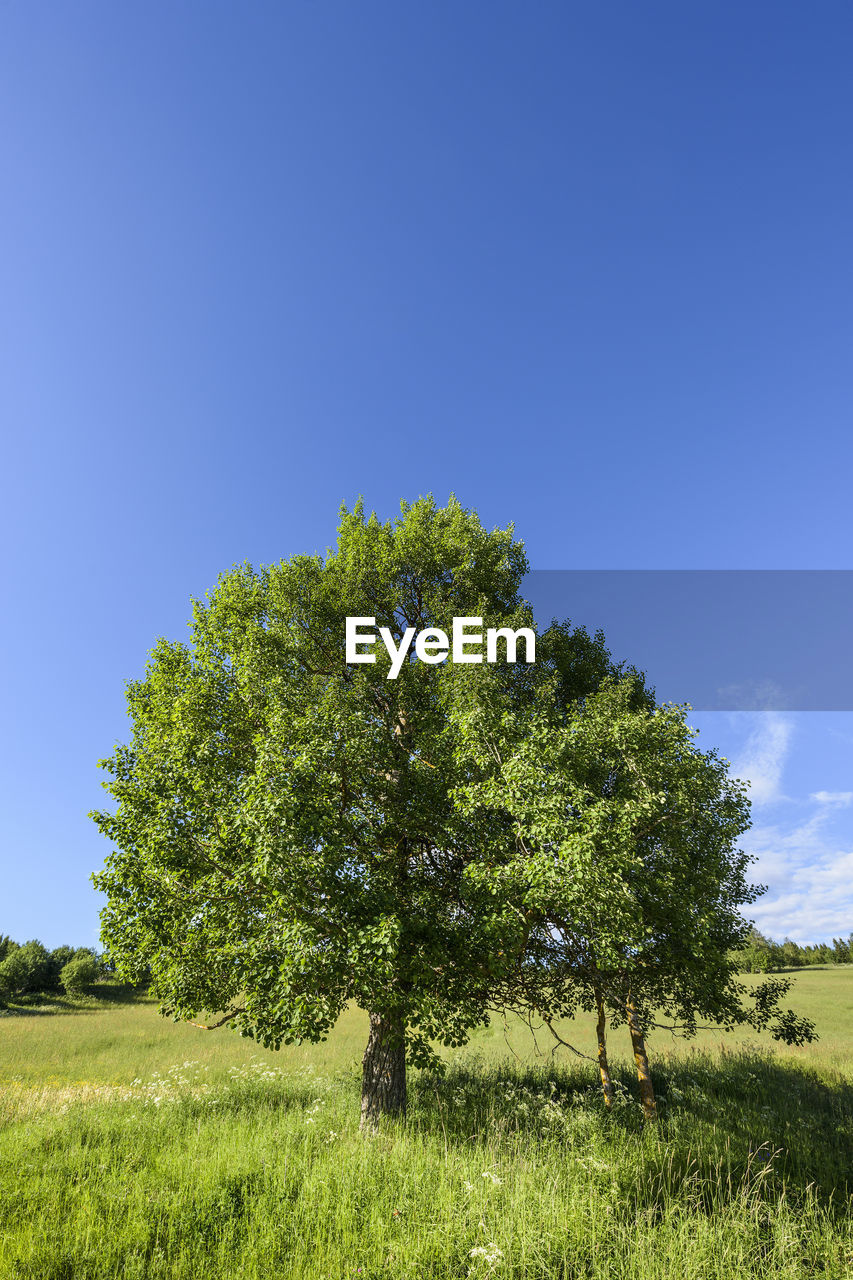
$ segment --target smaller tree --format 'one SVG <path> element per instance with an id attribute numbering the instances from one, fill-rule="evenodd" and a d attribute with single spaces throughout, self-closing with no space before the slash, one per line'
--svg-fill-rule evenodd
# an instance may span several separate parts
<path id="1" fill-rule="evenodd" d="M 45 990 L 49 984 L 50 972 L 50 958 L 46 949 L 38 940 L 32 940 L 9 951 L 0 965 L 0 995 L 4 1000 Z"/>
<path id="2" fill-rule="evenodd" d="M 100 967 L 97 957 L 87 949 L 81 949 L 63 968 L 60 976 L 62 985 L 68 995 L 73 996 L 87 994 L 97 981 L 100 975 Z"/>
<path id="3" fill-rule="evenodd" d="M 74 958 L 75 949 L 67 945 L 63 945 L 51 951 L 49 957 L 50 968 L 48 981 L 50 989 L 58 989 L 61 984 L 61 974 L 63 967 Z"/>
<path id="4" fill-rule="evenodd" d="M 733 959 L 742 972 L 755 973 L 769 973 L 779 970 L 786 962 L 786 949 L 763 935 L 754 925 L 750 930 L 743 946 L 733 953 Z"/>
<path id="5" fill-rule="evenodd" d="M 762 891 L 745 881 L 749 856 L 736 843 L 748 826 L 748 804 L 743 786 L 728 776 L 726 765 L 715 753 L 698 751 L 682 706 L 655 706 L 633 678 L 609 681 L 573 707 L 546 704 L 522 726 L 509 720 L 496 700 L 483 699 L 465 721 L 467 736 L 486 776 L 459 789 L 460 803 L 469 810 L 483 804 L 503 809 L 515 825 L 515 847 L 505 857 L 472 869 L 482 887 L 508 898 L 528 926 L 526 955 L 518 957 L 517 990 L 507 989 L 508 1002 L 519 995 L 552 1025 L 554 1016 L 583 1007 L 597 1012 L 600 1070 L 606 1100 L 610 1098 L 605 1039 L 606 1021 L 629 1028 L 645 1117 L 652 1120 L 656 1110 L 645 1040 L 648 1030 L 660 1027 L 691 1037 L 701 1021 L 732 1028 L 744 1024 L 794 1044 L 814 1039 L 812 1024 L 777 1006 L 789 984 L 775 979 L 752 991 L 738 982 L 735 955 L 743 946 L 750 927 L 739 911 Z"/>

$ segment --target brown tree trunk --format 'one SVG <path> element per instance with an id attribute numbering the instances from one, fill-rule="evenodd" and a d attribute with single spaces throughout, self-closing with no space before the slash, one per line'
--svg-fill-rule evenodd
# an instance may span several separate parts
<path id="1" fill-rule="evenodd" d="M 404 1027 L 400 1014 L 382 1014 L 371 1012 L 369 1036 L 363 1059 L 363 1069 L 360 1129 L 375 1133 L 383 1117 L 406 1117 L 406 1077 Z"/>
<path id="2" fill-rule="evenodd" d="M 657 1117 L 656 1101 L 651 1078 L 645 1043 L 633 1001 L 629 994 L 626 1004 L 627 1019 L 634 1053 L 644 1118 L 648 1122 L 656 1121 Z"/>
<path id="3" fill-rule="evenodd" d="M 600 989 L 595 985 L 594 990 L 598 1017 L 597 1018 L 598 1062 L 602 1087 L 606 1106 L 609 1111 L 612 1107 L 614 1091 L 608 1065 L 606 1041 L 606 1018 L 605 1009 Z"/>

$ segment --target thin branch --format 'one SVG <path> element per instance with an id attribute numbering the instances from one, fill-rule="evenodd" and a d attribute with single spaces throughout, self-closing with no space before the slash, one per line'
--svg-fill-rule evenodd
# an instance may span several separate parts
<path id="1" fill-rule="evenodd" d="M 232 1011 L 216 1022 L 210 1025 L 197 1023 L 191 1020 L 186 1020 L 191 1026 L 208 1031 L 220 1028 L 228 1022 L 246 1012 L 245 1007 L 241 1007 Z"/>
<path id="2" fill-rule="evenodd" d="M 589 1056 L 578 1050 L 572 1045 L 561 1037 L 554 1028 L 552 1022 L 545 1017 L 544 1022 L 557 1042 L 552 1050 L 552 1056 L 561 1045 L 569 1049 L 576 1055 L 597 1065 L 597 1059 Z"/>

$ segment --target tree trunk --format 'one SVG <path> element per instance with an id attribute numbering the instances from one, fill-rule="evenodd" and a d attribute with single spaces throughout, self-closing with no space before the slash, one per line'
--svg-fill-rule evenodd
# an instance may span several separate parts
<path id="1" fill-rule="evenodd" d="M 605 1009 L 600 989 L 595 985 L 594 989 L 597 1011 L 598 1062 L 602 1087 L 606 1106 L 609 1111 L 612 1107 L 614 1091 L 608 1065 L 606 1041 L 606 1018 Z"/>
<path id="2" fill-rule="evenodd" d="M 629 994 L 626 1004 L 627 1019 L 634 1053 L 644 1118 L 648 1122 L 656 1121 L 657 1117 L 656 1101 L 649 1066 L 645 1043 L 633 1001 Z"/>
<path id="3" fill-rule="evenodd" d="M 362 1131 L 376 1132 L 382 1117 L 406 1117 L 406 1079 L 404 1025 L 400 1014 L 382 1014 L 371 1012 L 369 1036 L 363 1059 L 363 1071 L 360 1127 Z"/>

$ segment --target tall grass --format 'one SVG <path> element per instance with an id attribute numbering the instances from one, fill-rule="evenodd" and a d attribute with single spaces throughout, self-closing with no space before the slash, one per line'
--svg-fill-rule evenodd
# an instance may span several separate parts
<path id="1" fill-rule="evenodd" d="M 101 999 L 15 1010 L 0 1019 L 0 1280 L 369 1280 L 484 1280 L 489 1277 L 693 1280 L 853 1276 L 853 1077 L 852 971 L 798 975 L 795 1006 L 816 1019 L 822 1040 L 802 1051 L 740 1043 L 727 1051 L 718 1033 L 668 1053 L 654 1043 L 661 1123 L 644 1131 L 631 1072 L 613 1045 L 618 1085 L 615 1111 L 605 1113 L 591 1062 L 534 1057 L 529 1032 L 518 1023 L 478 1031 L 469 1050 L 452 1055 L 448 1074 L 411 1073 L 409 1119 L 367 1140 L 358 1134 L 359 1060 L 366 1032 L 364 1013 L 345 1013 L 327 1044 L 269 1053 L 225 1031 L 209 1035 L 159 1018 L 150 1002 L 105 989 Z M 594 1048 L 590 1029 L 578 1024 L 568 1037 L 586 1052 Z"/>
<path id="2" fill-rule="evenodd" d="M 853 1231 L 848 1213 L 849 1182 L 853 1179 L 853 1088 L 841 1078 L 742 1052 L 720 1061 L 699 1053 L 657 1074 L 663 1118 L 656 1132 L 644 1131 L 627 1072 L 619 1081 L 617 1110 L 608 1116 L 584 1066 L 533 1067 L 460 1059 L 442 1079 L 426 1073 L 413 1075 L 409 1119 L 367 1140 L 357 1133 L 358 1081 L 352 1072 L 282 1071 L 259 1059 L 226 1072 L 187 1062 L 93 1098 L 42 1099 L 32 1088 L 8 1092 L 1 1147 L 0 1275 L 11 1280 L 161 1280 L 380 1277 L 614 1277 L 679 1280 L 743 1277 L 849 1277 L 853 1272 Z"/>

